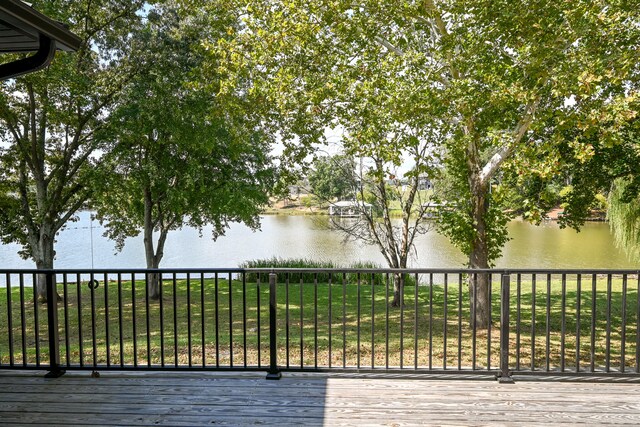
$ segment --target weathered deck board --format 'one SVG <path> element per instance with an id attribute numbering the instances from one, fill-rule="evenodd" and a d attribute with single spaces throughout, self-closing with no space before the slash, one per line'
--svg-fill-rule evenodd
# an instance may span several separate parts
<path id="1" fill-rule="evenodd" d="M 262 375 L 160 374 L 103 373 L 101 378 L 91 378 L 88 373 L 74 372 L 57 379 L 44 379 L 41 372 L 0 372 L 0 424 L 15 425 L 344 425 L 539 425 L 547 424 L 640 425 L 640 382 L 539 381 L 534 378 L 519 379 L 515 384 L 503 384 L 478 378 L 460 380 L 455 378 L 415 380 L 399 378 L 357 377 L 331 377 L 320 375 L 286 375 L 279 381 L 266 381 Z"/>

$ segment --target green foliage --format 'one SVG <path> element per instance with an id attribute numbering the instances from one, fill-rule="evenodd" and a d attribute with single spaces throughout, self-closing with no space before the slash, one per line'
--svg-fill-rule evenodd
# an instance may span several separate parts
<path id="1" fill-rule="evenodd" d="M 526 199 L 528 209 L 538 209 L 545 213 L 551 207 L 541 202 L 544 193 L 541 188 L 563 186 L 558 195 L 558 202 L 564 210 L 559 220 L 560 225 L 579 229 L 586 219 L 593 215 L 594 209 L 599 214 L 607 209 L 606 196 L 616 178 L 623 177 L 628 180 L 630 189 L 637 188 L 640 181 L 640 155 L 637 135 L 638 119 L 632 118 L 624 122 L 615 123 L 617 129 L 616 142 L 612 143 L 599 129 L 586 132 L 576 128 L 568 129 L 554 136 L 555 144 L 541 145 L 534 150 L 526 163 L 509 168 L 510 179 L 516 183 L 515 187 Z M 602 129 L 608 129 L 614 125 L 603 113 Z M 529 185 L 530 182 L 540 182 L 540 188 Z M 637 110 L 637 102 L 628 105 Z M 629 190 L 628 194 L 633 194 L 635 190 Z"/>
<path id="2" fill-rule="evenodd" d="M 300 198 L 300 203 L 304 206 L 308 208 L 318 205 L 319 202 L 316 197 L 312 196 L 303 196 L 301 197 Z"/>
<path id="3" fill-rule="evenodd" d="M 477 230 L 472 221 L 472 217 L 469 213 L 471 209 L 468 199 L 460 198 L 441 209 L 437 220 L 440 232 L 447 236 L 451 241 L 453 245 L 459 248 L 463 253 L 468 254 L 472 251 L 472 243 L 477 236 Z M 489 207 L 485 215 L 487 225 L 486 234 L 489 266 L 494 266 L 493 262 L 499 258 L 501 254 L 502 248 L 509 239 L 506 226 L 512 215 L 500 206 L 494 203 L 492 198 L 489 202 Z"/>
<path id="4" fill-rule="evenodd" d="M 602 212 L 606 212 L 607 211 L 609 206 L 608 201 L 606 196 L 600 193 L 599 193 L 595 195 L 595 200 L 590 207 L 594 210 Z"/>
<path id="5" fill-rule="evenodd" d="M 83 40 L 77 52 L 58 52 L 51 65 L 36 73 L 2 82 L 0 93 L 0 134 L 4 143 L 0 149 L 0 187 L 2 203 L 6 209 L 0 216 L 0 237 L 3 243 L 13 242 L 22 245 L 21 255 L 34 260 L 38 268 L 49 268 L 53 266 L 55 236 L 88 200 L 91 194 L 90 184 L 95 178 L 95 171 L 101 167 L 100 157 L 104 148 L 101 133 L 110 120 L 110 112 L 118 102 L 123 88 L 129 80 L 139 72 L 139 63 L 130 54 L 132 39 L 128 36 L 140 25 L 143 1 L 108 0 L 63 2 L 48 0 L 33 1 L 33 7 L 67 26 Z"/>
<path id="6" fill-rule="evenodd" d="M 273 138 L 264 131 L 245 99 L 230 96 L 218 98 L 213 90 L 219 83 L 220 76 L 202 75 L 202 66 L 205 56 L 200 44 L 201 37 L 226 37 L 229 17 L 222 11 L 215 15 L 182 16 L 173 3 L 167 2 L 150 10 L 147 24 L 136 35 L 136 55 L 147 69 L 129 83 L 121 105 L 111 114 L 115 119 L 109 131 L 113 148 L 105 160 L 109 166 L 108 172 L 96 183 L 100 194 L 96 202 L 99 218 L 107 223 L 107 234 L 121 249 L 126 238 L 145 231 L 145 245 L 151 245 L 153 230 L 160 233 L 159 242 L 154 251 L 147 246 L 147 265 L 156 268 L 162 257 L 162 248 L 168 232 L 188 225 L 199 228 L 212 224 L 214 238 L 223 234 L 231 221 L 243 222 L 252 228 L 259 227 L 259 213 L 278 182 L 278 174 L 269 154 Z"/>
<path id="7" fill-rule="evenodd" d="M 353 158 L 345 155 L 336 155 L 319 157 L 314 160 L 312 167 L 308 174 L 308 178 L 312 193 L 322 201 L 332 201 L 335 199 L 352 199 L 356 192 L 357 186 L 355 170 L 356 166 Z"/>
<path id="8" fill-rule="evenodd" d="M 285 283 L 288 279 L 290 283 L 298 283 L 302 280 L 303 283 L 327 283 L 330 278 L 330 273 L 321 270 L 332 269 L 355 269 L 359 270 L 368 269 L 380 269 L 381 265 L 371 262 L 354 262 L 347 266 L 342 266 L 330 261 L 317 261 L 309 259 L 285 259 L 277 257 L 268 259 L 252 260 L 243 262 L 239 267 L 249 269 L 258 268 L 289 269 L 307 269 L 318 270 L 318 272 L 292 273 L 278 273 L 276 279 L 278 283 Z M 386 283 L 384 275 L 372 273 L 363 273 L 359 274 L 351 272 L 331 274 L 331 279 L 333 283 L 342 283 L 344 277 L 345 283 L 352 284 L 358 283 L 359 279 L 361 284 L 371 284 L 372 278 L 375 286 L 384 286 Z M 258 273 L 249 273 L 246 277 L 248 282 L 255 282 L 258 277 Z M 412 286 L 415 282 L 415 278 L 411 276 L 405 276 L 405 285 Z M 268 275 L 261 275 L 261 281 L 268 281 Z M 389 280 L 392 285 L 393 282 L 393 275 L 389 275 Z"/>
<path id="9" fill-rule="evenodd" d="M 607 217 L 617 245 L 626 251 L 629 257 L 634 260 L 640 261 L 640 194 L 636 192 L 630 185 L 630 181 L 625 179 L 620 178 L 615 180 L 610 191 L 608 201 L 609 208 L 607 212 Z"/>
<path id="10" fill-rule="evenodd" d="M 345 131 L 344 145 L 347 153 L 377 161 L 376 177 L 388 176 L 407 156 L 417 164 L 415 174 L 426 173 L 432 157 L 438 157 L 458 182 L 459 194 L 448 201 L 461 207 L 446 231 L 466 253 L 493 260 L 504 242 L 505 216 L 498 205 L 484 209 L 484 200 L 496 203 L 499 197 L 487 196 L 502 168 L 510 163 L 519 168 L 530 167 L 538 147 L 558 142 L 562 137 L 553 136 L 573 128 L 597 135 L 609 143 L 617 139 L 616 127 L 630 114 L 630 79 L 637 70 L 638 10 L 623 3 L 603 5 L 596 2 L 565 0 L 553 2 L 472 1 L 422 2 L 363 1 L 355 8 L 351 2 L 315 0 L 266 3 L 258 0 L 233 4 L 245 16 L 244 29 L 235 39 L 217 45 L 224 53 L 223 66 L 232 78 L 252 77 L 250 92 L 273 107 L 286 146 L 298 155 L 323 140 L 323 128 L 339 126 Z M 555 195 L 554 191 L 527 199 L 526 211 L 537 222 Z M 546 180 L 556 169 L 551 157 L 537 163 L 540 181 L 533 187 L 547 190 Z M 585 211 L 576 208 L 586 200 L 580 192 L 573 192 L 568 219 L 581 216 Z M 567 99 L 577 100 L 568 106 Z"/>

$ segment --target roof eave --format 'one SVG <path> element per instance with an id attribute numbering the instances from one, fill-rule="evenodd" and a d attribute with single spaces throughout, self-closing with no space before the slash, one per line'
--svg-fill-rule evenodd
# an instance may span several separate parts
<path id="1" fill-rule="evenodd" d="M 55 42 L 56 48 L 66 51 L 75 51 L 79 49 L 81 45 L 81 39 L 61 24 L 51 19 L 39 12 L 20 0 L 5 0 L 0 5 L 0 12 L 10 19 L 12 24 L 21 28 L 28 27 L 40 35 L 44 35 Z"/>

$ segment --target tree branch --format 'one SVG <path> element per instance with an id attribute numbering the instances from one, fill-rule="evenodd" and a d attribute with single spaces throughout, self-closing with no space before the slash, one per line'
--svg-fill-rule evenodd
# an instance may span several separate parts
<path id="1" fill-rule="evenodd" d="M 374 38 L 377 42 L 387 48 L 388 50 L 393 52 L 400 56 L 404 56 L 404 51 L 403 51 L 392 44 L 387 40 L 384 38 L 380 36 L 376 35 Z"/>
<path id="2" fill-rule="evenodd" d="M 498 150 L 491 158 L 482 169 L 479 176 L 480 180 L 483 185 L 487 183 L 506 159 L 510 157 L 532 124 L 535 113 L 540 101 L 540 97 L 538 96 L 527 105 L 524 115 L 512 133 L 513 135 L 513 140 Z"/>

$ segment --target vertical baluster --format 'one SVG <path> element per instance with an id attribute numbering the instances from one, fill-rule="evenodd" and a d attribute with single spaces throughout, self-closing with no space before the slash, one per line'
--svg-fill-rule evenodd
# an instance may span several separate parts
<path id="1" fill-rule="evenodd" d="M 636 299 L 636 339 L 635 372 L 640 374 L 640 270 L 637 274 Z"/>
<path id="2" fill-rule="evenodd" d="M 21 330 L 22 338 L 21 342 L 22 348 L 22 352 L 23 366 L 26 367 L 28 362 L 26 344 L 26 314 L 25 305 L 24 282 L 24 274 L 20 272 L 19 278 L 20 294 Z M 65 299 L 65 337 L 66 351 L 67 365 L 69 365 L 69 341 L 68 312 L 66 308 L 67 304 L 67 297 L 66 274 L 65 277 L 64 293 Z"/>
<path id="3" fill-rule="evenodd" d="M 403 360 L 404 352 L 404 292 L 404 287 L 405 277 L 404 273 L 400 273 L 400 283 L 401 285 L 399 290 L 400 296 L 400 357 L 400 369 L 403 369 L 403 365 L 404 359 Z M 395 278 L 398 276 L 394 276 L 394 280 Z"/>
<path id="4" fill-rule="evenodd" d="M 385 300 L 386 314 L 385 327 L 386 331 L 385 336 L 385 367 L 388 371 L 389 367 L 389 273 L 386 273 L 385 281 L 386 283 Z"/>
<path id="5" fill-rule="evenodd" d="M 357 272 L 357 316 L 356 320 L 357 326 L 357 348 L 356 353 L 357 361 L 356 365 L 359 370 L 360 368 L 360 335 L 361 301 L 361 279 L 360 272 Z"/>
<path id="6" fill-rule="evenodd" d="M 229 282 L 229 366 L 233 368 L 233 299 L 232 297 L 233 293 L 233 289 L 231 277 L 231 273 L 229 273 L 229 277 L 227 279 Z"/>
<path id="7" fill-rule="evenodd" d="M 576 372 L 580 372 L 580 357 L 581 335 L 581 309 L 582 275 L 578 273 L 577 280 L 577 290 L 576 313 Z"/>
<path id="8" fill-rule="evenodd" d="M 261 286 L 260 277 L 260 273 L 256 273 L 256 290 L 257 296 L 256 300 L 257 308 L 257 338 L 258 368 L 262 367 L 261 354 L 261 347 L 262 343 L 261 338 L 261 295 L 260 284 Z"/>
<path id="9" fill-rule="evenodd" d="M 330 271 L 329 275 L 328 292 L 328 367 L 331 368 L 332 366 L 332 304 L 333 306 L 332 297 L 332 274 Z M 301 281 L 300 290 L 300 311 L 301 333 L 301 366 L 302 364 L 302 359 L 303 321 L 303 312 L 302 283 Z"/>
<path id="10" fill-rule="evenodd" d="M 621 315 L 622 319 L 621 323 L 620 356 L 620 372 L 623 373 L 625 372 L 626 358 L 626 319 L 627 313 L 626 309 L 627 301 L 627 274 L 624 274 L 623 277 L 622 302 L 622 311 Z"/>
<path id="11" fill-rule="evenodd" d="M 531 325 L 531 371 L 535 371 L 535 359 L 536 337 L 536 296 L 537 292 L 536 287 L 536 274 L 532 274 L 532 285 L 531 310 L 532 314 Z"/>
<path id="12" fill-rule="evenodd" d="M 34 336 L 35 340 L 36 360 L 36 366 L 41 367 L 40 343 L 39 330 L 39 305 L 37 297 L 37 282 L 38 276 L 34 273 L 32 277 L 33 288 L 32 289 L 33 296 L 34 318 Z"/>
<path id="13" fill-rule="evenodd" d="M 313 284 L 314 288 L 314 366 L 316 370 L 318 367 L 318 274 L 317 271 L 314 275 L 314 280 Z"/>
<path id="14" fill-rule="evenodd" d="M 247 347 L 247 306 L 246 302 L 247 298 L 246 285 L 246 277 L 244 273 L 242 273 L 242 302 L 243 306 L 242 310 L 243 322 L 243 353 L 244 357 L 243 364 L 245 368 L 248 366 Z"/>
<path id="15" fill-rule="evenodd" d="M 590 368 L 590 372 L 594 373 L 595 369 L 595 337 L 596 323 L 596 319 L 597 286 L 597 278 L 596 274 L 592 274 L 592 287 L 591 310 L 591 328 L 590 335 L 591 341 Z"/>
<path id="16" fill-rule="evenodd" d="M 76 274 L 76 288 L 77 300 L 78 308 L 77 306 L 78 324 L 79 352 L 80 367 L 84 367 L 84 344 L 83 329 L 82 308 L 83 304 L 82 300 L 81 283 L 81 278 L 80 274 Z M 38 347 L 36 347 L 36 352 L 39 353 Z M 38 338 L 35 345 L 38 346 L 38 344 Z M 38 322 L 36 320 L 36 328 Z M 36 332 L 36 339 L 37 337 L 37 330 Z"/>
<path id="17" fill-rule="evenodd" d="M 150 338 L 151 334 L 150 327 L 150 296 L 149 281 L 149 277 L 147 273 L 145 276 L 145 305 L 146 339 L 147 367 L 151 367 L 151 343 Z"/>
<path id="18" fill-rule="evenodd" d="M 462 307 L 463 291 L 462 274 L 458 273 L 458 353 L 457 357 L 458 361 L 458 370 L 462 370 L 462 343 L 463 339 L 462 332 Z"/>
<path id="19" fill-rule="evenodd" d="M 428 340 L 429 344 L 428 363 L 429 370 L 433 369 L 432 368 L 433 356 L 433 273 L 429 273 L 429 321 Z"/>
<path id="20" fill-rule="evenodd" d="M 289 288 L 290 274 L 288 271 L 285 275 L 285 352 L 286 368 L 289 369 L 290 367 L 290 311 L 289 292 Z"/>
<path id="21" fill-rule="evenodd" d="M 371 273 L 370 279 L 371 281 L 371 341 L 371 368 L 374 369 L 375 367 L 375 273 Z"/>
<path id="22" fill-rule="evenodd" d="M 565 352 L 566 346 L 565 342 L 566 336 L 566 274 L 563 273 L 561 277 L 561 333 L 560 368 L 561 372 L 565 372 Z"/>
<path id="23" fill-rule="evenodd" d="M 605 366 L 605 371 L 610 373 L 611 355 L 611 308 L 612 286 L 612 275 L 608 273 L 607 278 L 607 298 L 606 321 L 606 343 Z"/>
<path id="24" fill-rule="evenodd" d="M 119 345 L 120 367 L 124 367 L 124 348 L 123 325 L 123 311 L 122 288 L 122 278 L 121 273 L 117 273 L 117 278 L 118 305 L 118 325 Z"/>
<path id="25" fill-rule="evenodd" d="M 521 275 L 519 272 L 516 277 L 516 299 L 517 297 L 516 306 L 516 370 L 519 371 L 520 370 L 521 348 Z"/>
<path id="26" fill-rule="evenodd" d="M 447 336 L 448 314 L 448 273 L 445 273 L 444 277 L 443 294 L 443 319 L 444 317 L 443 326 L 443 370 L 447 370 Z"/>
<path id="27" fill-rule="evenodd" d="M 342 278 L 342 321 L 343 343 L 343 349 L 342 354 L 343 364 L 342 362 L 343 368 L 346 368 L 346 273 L 343 273 Z"/>
<path id="28" fill-rule="evenodd" d="M 233 335 L 233 303 L 232 296 L 233 292 L 232 283 L 232 277 L 230 272 L 228 278 L 229 305 L 229 347 L 230 367 L 233 367 L 234 363 Z"/>
<path id="29" fill-rule="evenodd" d="M 270 364 L 269 370 L 266 378 L 269 380 L 279 380 L 281 377 L 281 373 L 278 367 L 277 360 L 277 308 L 276 281 L 277 275 L 273 272 L 269 274 L 269 320 Z"/>
<path id="30" fill-rule="evenodd" d="M 546 287 L 546 338 L 545 357 L 546 371 L 549 372 L 550 368 L 550 336 L 551 320 L 550 316 L 551 302 L 551 274 L 547 274 Z"/>
<path id="31" fill-rule="evenodd" d="M 164 337 L 165 333 L 164 328 L 164 295 L 163 290 L 164 278 L 162 273 L 159 273 L 158 283 L 159 289 L 159 312 L 160 342 L 160 363 L 161 367 L 165 368 L 165 344 Z"/>
<path id="32" fill-rule="evenodd" d="M 215 348 L 216 368 L 220 368 L 220 357 L 219 334 L 219 279 L 217 271 L 214 277 L 214 293 L 215 299 L 214 297 L 215 311 Z"/>
<path id="33" fill-rule="evenodd" d="M 418 323 L 419 319 L 418 314 L 418 292 L 419 278 L 417 273 L 415 273 L 414 278 L 414 335 L 413 339 L 414 343 L 414 369 L 417 370 L 418 366 Z"/>
<path id="34" fill-rule="evenodd" d="M 201 356 L 202 368 L 206 367 L 206 331 L 205 324 L 206 326 L 205 305 L 205 279 L 204 272 L 201 272 L 200 275 L 200 309 L 201 331 Z M 243 330 L 247 331 L 246 330 L 246 324 L 244 324 Z M 245 352 L 246 354 L 246 347 Z"/>
<path id="35" fill-rule="evenodd" d="M 487 330 L 487 370 L 491 370 L 491 348 L 492 326 L 492 282 L 493 278 L 490 273 L 488 276 L 488 285 L 489 289 L 488 290 L 489 308 L 488 312 L 489 320 Z"/>
<path id="36" fill-rule="evenodd" d="M 90 293 L 91 315 L 91 322 L 92 344 L 92 360 L 94 369 L 97 365 L 97 347 L 96 324 L 96 317 L 95 294 L 95 290 L 97 281 L 95 280 L 94 273 L 90 273 L 89 285 Z"/>
<path id="37" fill-rule="evenodd" d="M 137 341 L 137 327 L 136 308 L 137 304 L 136 299 L 136 291 L 135 287 L 136 283 L 135 273 L 131 273 L 131 283 L 132 305 L 132 317 L 133 339 L 133 357 L 134 367 L 138 366 Z"/>
<path id="38" fill-rule="evenodd" d="M 5 276 L 6 287 L 7 309 L 7 321 L 8 343 L 9 360 L 9 364 L 12 368 L 14 365 L 14 343 L 13 330 L 12 313 L 13 309 L 12 302 L 12 298 L 11 277 L 9 273 L 6 273 Z"/>
<path id="39" fill-rule="evenodd" d="M 2 350 L 2 346 L 0 346 L 0 366 L 1 368 L 4 364 L 3 361 Z M 7 310 L 10 316 L 10 311 L 8 306 L 7 309 Z M 12 352 L 9 352 L 9 358 L 11 353 Z M 35 292 L 35 288 L 34 286 L 34 290 Z M 0 314 L 2 314 L 1 312 Z"/>
<path id="40" fill-rule="evenodd" d="M 300 293 L 299 297 L 300 301 L 300 367 L 304 369 L 304 306 L 303 283 L 303 275 L 301 275 L 299 284 L 300 286 Z M 330 272 L 329 283 L 329 365 L 327 366 L 331 367 L 331 274 Z"/>
<path id="41" fill-rule="evenodd" d="M 174 366 L 178 367 L 179 363 L 178 350 L 178 328 L 177 305 L 177 279 L 175 271 L 172 275 L 172 280 L 173 316 L 173 342 L 174 362 Z"/>
<path id="42" fill-rule="evenodd" d="M 514 383 L 509 370 L 510 322 L 510 273 L 505 271 L 501 277 L 501 303 L 500 326 L 500 370 L 499 383 Z"/>
<path id="43" fill-rule="evenodd" d="M 192 326 L 191 303 L 191 280 L 190 273 L 187 273 L 186 276 L 187 300 L 187 335 L 188 357 L 188 366 L 192 368 Z"/>
<path id="44" fill-rule="evenodd" d="M 475 371 L 477 368 L 477 321 L 476 317 L 477 301 L 477 273 L 472 273 L 472 290 L 471 290 L 473 297 L 472 296 L 471 313 L 472 335 L 472 369 Z"/>
<path id="45" fill-rule="evenodd" d="M 49 372 L 44 376 L 50 378 L 55 378 L 62 375 L 66 372 L 60 368 L 59 335 L 57 289 L 57 279 L 56 274 L 50 271 L 46 273 L 47 316 L 49 349 Z"/>
<path id="46" fill-rule="evenodd" d="M 111 366 L 111 356 L 110 341 L 109 308 L 108 283 L 108 277 L 106 273 L 103 273 L 104 293 L 105 317 L 105 334 L 106 356 L 106 363 L 108 367 Z"/>

